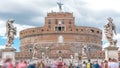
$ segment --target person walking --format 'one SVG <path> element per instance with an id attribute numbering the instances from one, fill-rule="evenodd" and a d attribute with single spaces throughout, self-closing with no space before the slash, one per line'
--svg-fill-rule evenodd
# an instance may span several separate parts
<path id="1" fill-rule="evenodd" d="M 93 64 L 93 68 L 100 68 L 99 63 L 98 65 L 98 61 L 95 61 L 94 66 Z"/>
<path id="2" fill-rule="evenodd" d="M 12 65 L 12 60 L 9 58 L 7 58 L 4 62 L 3 66 L 1 67 L 4 68 L 14 68 L 13 63 Z"/>
<path id="3" fill-rule="evenodd" d="M 108 68 L 108 63 L 106 59 L 103 64 L 105 66 L 102 68 Z"/>
<path id="4" fill-rule="evenodd" d="M 87 62 L 83 61 L 82 68 L 86 68 L 86 63 Z"/>
<path id="5" fill-rule="evenodd" d="M 90 60 L 89 58 L 86 68 L 93 68 L 92 65 L 91 61 Z"/>
<path id="6" fill-rule="evenodd" d="M 65 62 L 62 68 L 68 68 L 68 66 Z"/>
<path id="7" fill-rule="evenodd" d="M 45 68 L 45 66 L 43 62 L 41 61 L 39 65 L 39 68 Z"/>
<path id="8" fill-rule="evenodd" d="M 73 64 L 71 62 L 69 68 L 74 68 Z"/>

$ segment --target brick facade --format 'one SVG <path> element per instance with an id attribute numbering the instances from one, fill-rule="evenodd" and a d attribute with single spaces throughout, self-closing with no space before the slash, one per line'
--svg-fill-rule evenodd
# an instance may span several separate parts
<path id="1" fill-rule="evenodd" d="M 79 53 L 79 54 L 83 53 L 81 51 L 83 46 L 86 46 L 91 48 L 91 52 L 98 51 L 98 50 L 102 50 L 102 30 L 99 29 L 94 27 L 80 26 L 76 26 L 75 23 L 75 16 L 74 18 L 73 13 L 65 12 L 51 12 L 50 14 L 49 12 L 45 18 L 45 25 L 42 27 L 38 27 L 26 29 L 21 31 L 20 34 L 20 48 L 21 52 L 30 52 L 30 47 L 36 45 L 37 49 L 38 54 L 39 53 L 43 52 L 47 52 L 50 58 L 50 54 L 52 54 L 56 55 L 56 57 L 59 57 L 59 55 L 63 57 L 67 57 L 74 54 L 75 53 Z M 60 51 L 62 52 L 61 55 L 57 52 Z M 44 48 L 48 47 L 49 49 L 49 51 Z M 69 55 L 66 55 L 66 53 L 69 53 Z M 55 56 L 52 55 L 51 57 L 55 57 Z"/>

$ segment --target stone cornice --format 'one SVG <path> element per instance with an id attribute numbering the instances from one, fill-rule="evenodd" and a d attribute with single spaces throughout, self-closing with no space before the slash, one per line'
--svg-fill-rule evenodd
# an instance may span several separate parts
<path id="1" fill-rule="evenodd" d="M 108 47 L 107 47 L 104 49 L 111 50 L 118 50 L 118 47 L 114 47 L 110 46 Z"/>

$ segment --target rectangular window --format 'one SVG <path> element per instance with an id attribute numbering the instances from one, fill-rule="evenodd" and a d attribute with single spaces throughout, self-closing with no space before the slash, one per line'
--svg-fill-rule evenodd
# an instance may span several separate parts
<path id="1" fill-rule="evenodd" d="M 72 24 L 71 20 L 69 20 L 69 24 Z"/>
<path id="2" fill-rule="evenodd" d="M 62 20 L 62 24 L 64 24 L 64 20 Z"/>
<path id="3" fill-rule="evenodd" d="M 56 26 L 58 24 L 58 20 L 56 18 L 55 22 Z"/>
<path id="4" fill-rule="evenodd" d="M 51 20 L 48 20 L 48 25 L 52 24 L 51 23 Z"/>

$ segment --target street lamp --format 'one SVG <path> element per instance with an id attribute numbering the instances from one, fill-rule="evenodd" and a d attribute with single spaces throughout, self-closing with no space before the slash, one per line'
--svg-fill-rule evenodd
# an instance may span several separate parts
<path id="1" fill-rule="evenodd" d="M 30 46 L 29 50 L 31 55 L 32 52 L 32 45 L 30 45 Z"/>
<path id="2" fill-rule="evenodd" d="M 73 63 L 73 59 L 74 59 L 73 55 L 70 56 L 71 60 L 72 65 Z"/>
<path id="3" fill-rule="evenodd" d="M 89 45 L 88 50 L 88 54 L 90 60 L 90 51 L 91 47 Z"/>
<path id="4" fill-rule="evenodd" d="M 78 58 L 78 66 L 80 66 L 80 60 L 82 63 L 81 58 L 80 51 L 78 51 L 78 55 L 79 53 Z"/>

